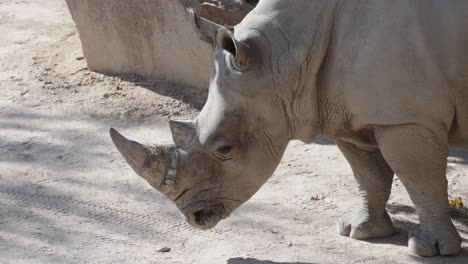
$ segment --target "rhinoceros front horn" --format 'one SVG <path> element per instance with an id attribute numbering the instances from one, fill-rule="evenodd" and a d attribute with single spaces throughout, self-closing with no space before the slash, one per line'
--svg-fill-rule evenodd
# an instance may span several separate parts
<path id="1" fill-rule="evenodd" d="M 137 174 L 143 178 L 152 186 L 164 194 L 168 195 L 171 191 L 172 187 L 175 182 L 175 175 L 177 164 L 178 156 L 174 145 L 164 145 L 146 146 L 134 141 L 127 139 L 114 129 L 112 127 L 109 132 L 112 140 L 114 144 L 127 162 Z"/>
<path id="2" fill-rule="evenodd" d="M 145 167 L 145 163 L 149 160 L 150 153 L 144 146 L 137 142 L 129 140 L 123 136 L 118 132 L 115 129 L 111 128 L 109 132 L 112 140 L 114 144 L 119 151 L 123 156 L 127 162 L 135 171 L 139 175 L 143 173 Z"/>

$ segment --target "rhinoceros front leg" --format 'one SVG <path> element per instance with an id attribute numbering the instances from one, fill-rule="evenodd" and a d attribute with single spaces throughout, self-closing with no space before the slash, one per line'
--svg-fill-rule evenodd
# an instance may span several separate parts
<path id="1" fill-rule="evenodd" d="M 362 198 L 362 204 L 353 211 L 342 217 L 338 223 L 338 232 L 342 235 L 357 239 L 364 239 L 385 237 L 393 234 L 394 230 L 391 220 L 385 208 L 387 202 L 391 191 L 392 181 L 394 173 L 383 158 L 379 150 L 365 150 L 344 141 L 336 140 L 337 145 L 349 163 L 353 171 L 355 178 L 359 185 L 360 194 Z"/>
<path id="2" fill-rule="evenodd" d="M 389 126 L 375 127 L 375 134 L 378 144 L 385 159 L 403 183 L 417 209 L 420 223 L 416 230 L 410 232 L 408 244 L 410 250 L 422 256 L 449 255 L 459 253 L 461 246 L 461 238 L 453 224 L 449 212 L 446 174 L 446 165 L 448 153 L 447 133 L 442 130 L 437 132 L 420 125 L 402 125 L 400 126 Z"/>

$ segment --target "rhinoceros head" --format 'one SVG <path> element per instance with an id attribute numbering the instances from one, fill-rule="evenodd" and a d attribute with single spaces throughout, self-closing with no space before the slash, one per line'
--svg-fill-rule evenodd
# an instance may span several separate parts
<path id="1" fill-rule="evenodd" d="M 201 229 L 207 229 L 212 227 L 255 194 L 274 172 L 290 139 L 288 119 L 283 113 L 289 106 L 283 104 L 277 88 L 270 78 L 264 72 L 269 70 L 266 65 L 271 58 L 263 58 L 256 40 L 257 35 L 241 34 L 237 35 L 232 28 L 221 27 L 205 20 L 196 22 L 208 41 L 215 41 L 215 62 L 207 102 L 195 121 L 169 121 L 175 146 L 144 146 L 136 142 L 127 140 L 115 131 L 111 129 L 111 135 L 116 146 L 134 170 L 155 188 L 174 201 L 191 225 Z"/>

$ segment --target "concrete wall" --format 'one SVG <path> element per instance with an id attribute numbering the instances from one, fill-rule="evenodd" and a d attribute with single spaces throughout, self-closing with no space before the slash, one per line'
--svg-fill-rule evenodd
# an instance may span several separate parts
<path id="1" fill-rule="evenodd" d="M 254 3 L 249 3 L 245 0 L 176 0 L 179 2 L 185 7 L 192 7 L 198 15 L 216 23 L 220 25 L 226 25 L 233 26 L 237 24 L 253 9 L 256 4 Z"/>
<path id="2" fill-rule="evenodd" d="M 78 29 L 82 45 L 84 56 L 90 70 L 106 73 L 135 73 L 148 78 L 157 78 L 199 87 L 201 89 L 207 89 L 212 65 L 212 54 L 211 47 L 197 38 L 189 19 L 183 7 L 176 0 L 66 0 L 70 11 Z"/>

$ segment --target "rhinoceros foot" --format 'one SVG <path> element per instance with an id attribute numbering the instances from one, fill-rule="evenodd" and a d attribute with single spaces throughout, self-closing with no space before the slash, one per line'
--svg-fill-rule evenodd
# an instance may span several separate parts
<path id="1" fill-rule="evenodd" d="M 425 223 L 421 224 L 414 230 L 409 233 L 409 237 L 408 246 L 411 251 L 421 256 L 428 257 L 439 255 L 453 255 L 458 253 L 461 249 L 461 244 L 462 240 L 451 220 L 449 218 L 444 221 L 438 221 L 437 224 L 431 224 Z"/>
<path id="2" fill-rule="evenodd" d="M 364 239 L 379 238 L 391 236 L 394 232 L 393 224 L 387 212 L 380 216 L 372 215 L 367 210 L 359 209 L 341 218 L 337 226 L 339 234 L 344 236 L 348 236 L 355 239 Z"/>

